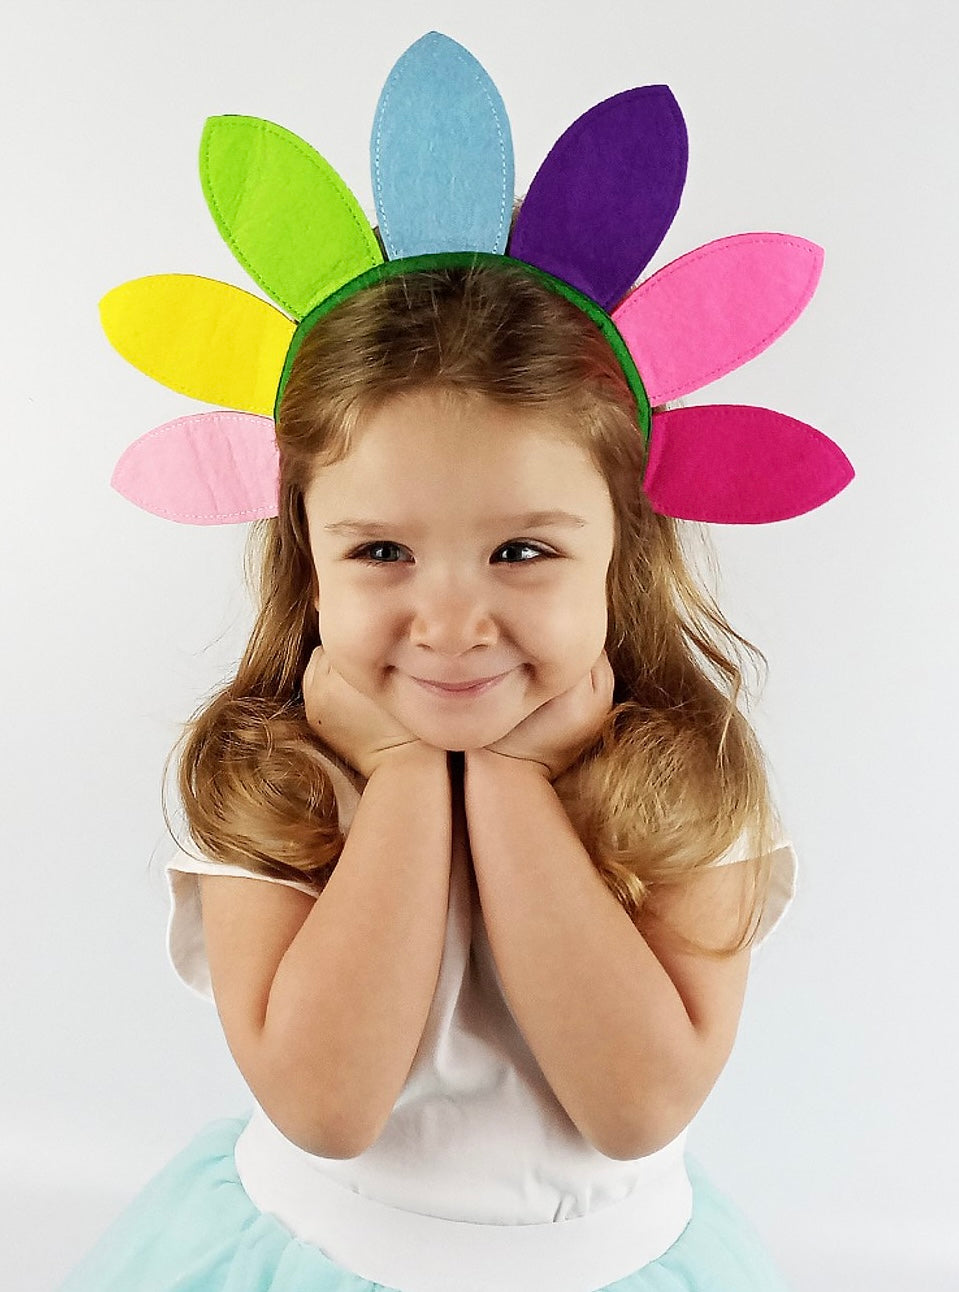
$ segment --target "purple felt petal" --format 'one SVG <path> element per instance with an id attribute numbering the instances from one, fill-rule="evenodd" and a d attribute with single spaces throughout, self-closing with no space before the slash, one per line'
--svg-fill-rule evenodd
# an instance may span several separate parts
<path id="1" fill-rule="evenodd" d="M 842 490 L 854 476 L 853 468 L 840 448 L 820 431 L 788 416 L 756 406 L 713 405 L 670 410 L 653 415 L 647 467 L 643 487 L 656 513 L 682 519 L 727 524 L 762 524 L 794 517 L 819 507 Z"/>
<path id="2" fill-rule="evenodd" d="M 671 262 L 633 290 L 611 315 L 637 364 L 652 405 L 662 404 L 698 389 L 747 362 L 773 343 L 797 318 L 813 295 L 821 275 L 823 248 L 801 238 L 779 233 L 748 233 L 715 240 Z"/>
<path id="3" fill-rule="evenodd" d="M 628 90 L 601 102 L 579 117 L 556 142 L 532 181 L 516 221 L 509 248 L 511 257 L 530 263 L 575 286 L 607 309 L 620 300 L 634 283 L 662 241 L 678 208 L 687 169 L 687 134 L 680 108 L 667 85 L 652 85 Z"/>
<path id="4" fill-rule="evenodd" d="M 271 418 L 229 411 L 215 411 L 182 417 L 153 429 L 129 445 L 117 463 L 110 483 L 118 492 L 140 508 L 167 519 L 195 525 L 230 524 L 271 517 L 277 514 L 279 462 L 274 423 Z"/>

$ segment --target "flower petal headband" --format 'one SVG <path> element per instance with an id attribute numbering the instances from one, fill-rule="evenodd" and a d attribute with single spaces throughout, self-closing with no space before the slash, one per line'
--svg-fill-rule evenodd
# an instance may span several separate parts
<path id="1" fill-rule="evenodd" d="M 516 265 L 581 309 L 603 332 L 616 354 L 636 401 L 637 425 L 649 444 L 643 487 L 655 511 L 678 518 L 721 523 L 766 523 L 802 514 L 824 504 L 851 481 L 854 469 L 838 446 L 813 427 L 763 407 L 708 405 L 653 412 L 653 407 L 684 396 L 746 363 L 783 334 L 807 305 L 819 280 L 824 253 L 812 242 L 780 233 L 746 233 L 718 239 L 682 256 L 633 287 L 662 241 L 677 211 L 688 167 L 686 127 L 679 106 L 666 85 L 643 86 L 622 92 L 590 108 L 564 131 L 536 173 L 510 233 L 514 178 L 510 124 L 501 97 L 486 71 L 463 46 L 431 31 L 404 52 L 387 78 L 377 106 L 371 142 L 371 168 L 377 217 L 387 260 L 355 197 L 326 160 L 295 134 L 258 117 L 220 116 L 207 119 L 200 147 L 200 175 L 209 210 L 236 259 L 277 306 L 224 282 L 172 273 L 133 280 L 110 291 L 100 303 L 101 322 L 113 347 L 142 371 L 180 393 L 230 408 L 178 418 L 144 434 L 123 452 L 110 483 L 129 501 L 161 517 L 192 524 L 238 523 L 277 515 L 279 463 L 274 421 L 294 357 L 313 324 L 342 300 L 376 281 L 420 269 L 483 263 Z"/>

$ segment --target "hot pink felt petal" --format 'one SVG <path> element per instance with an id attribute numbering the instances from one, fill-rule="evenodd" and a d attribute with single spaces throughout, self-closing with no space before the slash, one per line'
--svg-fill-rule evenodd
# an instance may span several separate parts
<path id="1" fill-rule="evenodd" d="M 819 507 L 842 490 L 854 476 L 853 468 L 840 448 L 818 430 L 785 415 L 756 406 L 714 405 L 676 409 L 654 414 L 643 487 L 656 513 L 682 519 L 729 524 L 762 524 L 794 517 Z"/>
<path id="2" fill-rule="evenodd" d="M 182 417 L 153 429 L 131 443 L 118 460 L 110 484 L 134 505 L 164 518 L 195 525 L 231 524 L 277 515 L 278 461 L 274 422 L 270 418 L 228 411 L 215 411 Z"/>
<path id="3" fill-rule="evenodd" d="M 661 404 L 696 390 L 754 358 L 787 330 L 807 305 L 819 281 L 823 259 L 823 249 L 805 239 L 778 233 L 747 233 L 716 240 L 672 262 L 634 289 L 611 315 L 633 355 L 652 404 Z"/>

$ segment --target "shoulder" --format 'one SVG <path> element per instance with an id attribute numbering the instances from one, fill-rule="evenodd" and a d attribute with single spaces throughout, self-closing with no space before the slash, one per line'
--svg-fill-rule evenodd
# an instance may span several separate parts
<path id="1" fill-rule="evenodd" d="M 745 864 L 706 868 L 681 883 L 656 885 L 633 922 L 666 971 L 683 1001 L 690 1019 L 699 1032 L 713 1034 L 731 1046 L 741 1011 L 750 961 L 749 947 L 720 958 L 703 951 L 699 947 L 723 948 L 734 945 L 742 932 L 744 906 L 748 898 L 748 878 Z"/>
<path id="2" fill-rule="evenodd" d="M 665 937 L 667 927 L 696 942 L 718 947 L 734 943 L 743 929 L 744 916 L 749 914 L 758 891 L 760 913 L 749 949 L 756 951 L 778 925 L 794 899 L 797 885 L 798 861 L 793 845 L 784 837 L 778 838 L 767 852 L 760 857 L 750 853 L 745 832 L 730 848 L 713 862 L 695 871 L 681 882 L 655 885 L 637 922 Z"/>
<path id="3" fill-rule="evenodd" d="M 669 976 L 696 1031 L 705 1064 L 706 1089 L 711 1088 L 731 1053 L 743 1007 L 752 954 L 781 920 L 795 893 L 796 855 L 790 843 L 784 839 L 762 858 L 750 857 L 739 843 L 714 862 L 681 883 L 657 886 L 633 922 Z M 752 942 L 726 956 L 709 955 L 698 947 L 733 947 L 750 925 L 755 892 L 755 878 L 760 860 L 768 862 L 769 882 Z"/>
<path id="4" fill-rule="evenodd" d="M 203 855 L 190 840 L 178 844 L 164 866 L 171 898 L 166 949 L 175 972 L 188 987 L 209 1001 L 213 999 L 208 942 L 218 944 L 244 927 L 250 937 L 259 937 L 258 921 L 270 926 L 277 925 L 277 937 L 287 930 L 292 919 L 304 917 L 319 892 L 309 881 L 268 876 L 249 867 L 219 861 Z M 329 776 L 335 793 L 340 831 L 348 833 L 365 783 L 357 771 L 328 751 L 315 749 L 315 756 Z"/>
<path id="5" fill-rule="evenodd" d="M 184 984 L 208 1001 L 213 995 L 208 947 L 211 921 L 220 924 L 230 921 L 230 908 L 235 909 L 234 924 L 242 918 L 241 911 L 256 911 L 264 920 L 271 920 L 271 911 L 309 908 L 317 896 L 317 890 L 307 882 L 275 879 L 242 867 L 213 861 L 178 847 L 165 866 L 170 898 L 167 932 L 167 954 L 174 971 Z"/>
<path id="6" fill-rule="evenodd" d="M 775 840 L 772 847 L 761 858 L 751 855 L 744 834 L 722 855 L 705 870 L 703 874 L 720 873 L 728 867 L 734 873 L 738 872 L 742 884 L 749 884 L 759 873 L 759 863 L 763 863 L 767 879 L 761 912 L 752 944 L 752 952 L 759 950 L 778 926 L 795 899 L 797 889 L 799 865 L 796 851 L 790 840 L 782 834 Z"/>
<path id="7" fill-rule="evenodd" d="M 313 908 L 319 894 L 308 886 L 283 881 L 262 883 L 262 876 L 217 875 L 205 872 L 198 877 L 204 951 L 210 985 L 225 1031 L 232 1036 L 244 1026 L 262 1026 L 273 980 L 282 958 Z"/>

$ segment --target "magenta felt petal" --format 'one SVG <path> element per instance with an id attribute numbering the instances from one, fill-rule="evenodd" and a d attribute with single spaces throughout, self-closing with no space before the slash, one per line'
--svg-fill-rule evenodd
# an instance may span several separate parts
<path id="1" fill-rule="evenodd" d="M 714 405 L 671 410 L 654 414 L 643 487 L 655 511 L 676 518 L 714 523 L 759 524 L 786 519 L 815 509 L 839 493 L 854 477 L 853 468 L 840 448 L 821 432 L 788 416 L 756 406 Z"/>
<path id="2" fill-rule="evenodd" d="M 110 484 L 129 501 L 147 511 L 167 519 L 195 525 L 229 524 L 276 516 L 279 462 L 273 419 L 229 411 L 216 411 L 182 417 L 153 429 L 130 444 L 117 462 Z"/>
<path id="3" fill-rule="evenodd" d="M 660 245 L 678 208 L 687 169 L 687 135 L 680 107 L 667 86 L 657 85 L 633 88 L 601 102 L 579 117 L 558 139 L 534 177 L 515 222 L 508 255 L 534 265 L 573 285 L 608 310 L 627 292 Z"/>
<path id="4" fill-rule="evenodd" d="M 747 233 L 716 240 L 668 264 L 632 291 L 612 315 L 636 362 L 652 404 L 661 404 L 696 390 L 747 362 L 775 341 L 795 321 L 812 296 L 819 281 L 823 260 L 822 248 L 804 239 L 780 233 Z"/>

